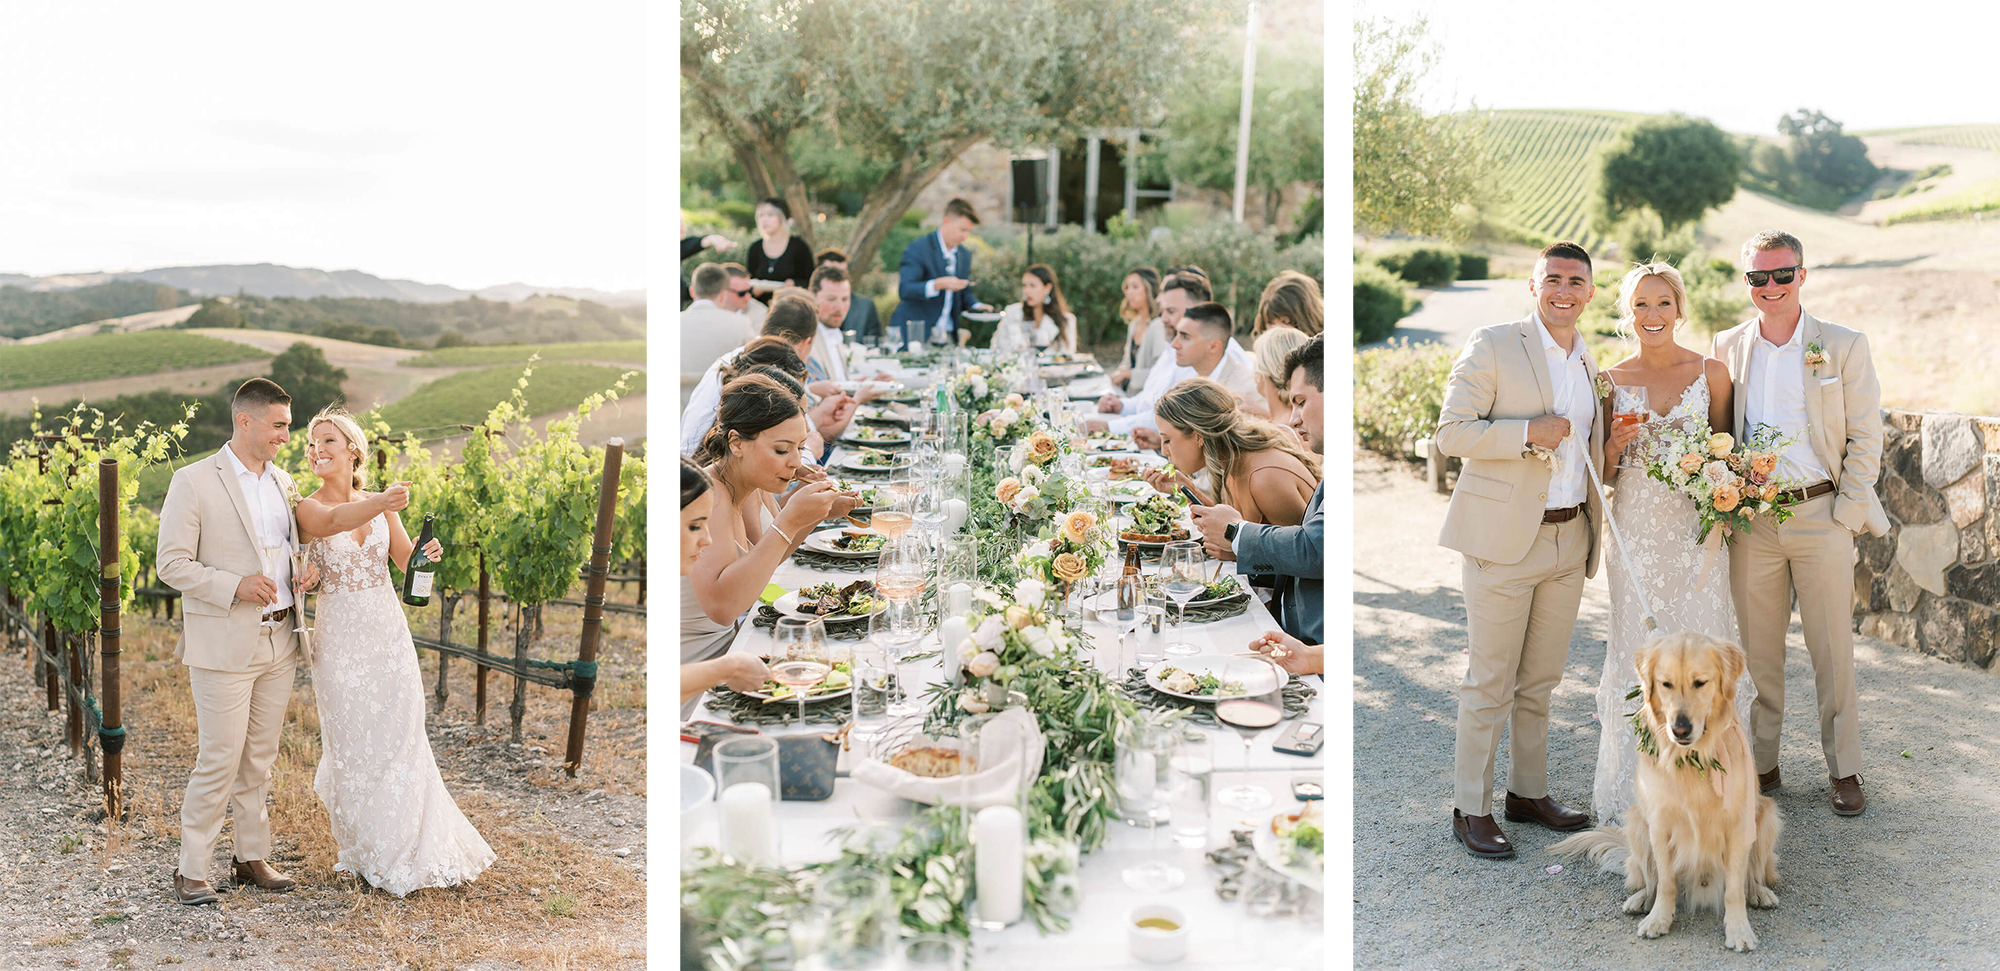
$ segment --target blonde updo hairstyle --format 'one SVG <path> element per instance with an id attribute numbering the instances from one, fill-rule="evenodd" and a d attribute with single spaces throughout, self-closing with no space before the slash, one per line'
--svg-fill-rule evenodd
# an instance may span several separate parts
<path id="1" fill-rule="evenodd" d="M 1665 262 L 1648 262 L 1634 265 L 1621 280 L 1619 288 L 1619 316 L 1616 325 L 1618 335 L 1628 340 L 1637 340 L 1635 316 L 1631 309 L 1631 302 L 1637 286 L 1647 278 L 1657 277 L 1667 284 L 1674 300 L 1677 312 L 1675 327 L 1676 331 L 1689 321 L 1686 288 L 1680 273 L 1674 266 Z"/>
<path id="2" fill-rule="evenodd" d="M 347 440 L 349 453 L 354 463 L 351 484 L 352 490 L 359 492 L 365 489 L 366 437 L 358 423 L 349 413 L 337 405 L 328 405 L 307 424 L 309 441 L 320 423 L 332 423 Z"/>
<path id="3" fill-rule="evenodd" d="M 1319 460 L 1303 448 L 1289 431 L 1267 420 L 1239 411 L 1234 395 L 1223 385 L 1210 379 L 1190 378 L 1178 383 L 1154 404 L 1157 420 L 1202 440 L 1204 467 L 1217 494 L 1217 503 L 1230 503 L 1228 476 L 1252 453 L 1276 448 L 1297 458 L 1315 479 L 1321 474 Z"/>

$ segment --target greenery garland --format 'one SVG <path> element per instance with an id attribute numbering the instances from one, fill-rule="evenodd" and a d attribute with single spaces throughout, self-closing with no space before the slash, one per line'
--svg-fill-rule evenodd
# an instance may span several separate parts
<path id="1" fill-rule="evenodd" d="M 1637 741 L 1638 752 L 1655 759 L 1659 757 L 1658 743 L 1643 717 L 1644 709 L 1643 702 L 1641 708 L 1628 716 Z M 1676 757 L 1674 764 L 1677 769 L 1692 769 L 1701 775 L 1711 768 L 1719 772 L 1727 772 L 1719 759 L 1691 751 Z M 1636 685 L 1626 694 L 1626 701 L 1642 699 L 1642 687 Z"/>

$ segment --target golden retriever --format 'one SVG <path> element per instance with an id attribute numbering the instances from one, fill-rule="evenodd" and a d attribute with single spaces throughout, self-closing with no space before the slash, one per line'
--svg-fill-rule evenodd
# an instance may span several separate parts
<path id="1" fill-rule="evenodd" d="M 1679 892 L 1686 891 L 1690 908 L 1720 910 L 1724 915 L 1725 945 L 1743 953 L 1758 945 L 1744 907 L 1776 907 L 1777 859 L 1775 845 L 1782 825 L 1774 800 L 1761 794 L 1746 735 L 1735 704 L 1735 685 L 1745 669 L 1745 655 L 1737 645 L 1692 632 L 1661 636 L 1643 646 L 1635 656 L 1641 692 L 1635 725 L 1640 751 L 1633 799 L 1624 827 L 1599 827 L 1561 841 L 1552 850 L 1564 856 L 1585 855 L 1613 873 L 1622 867 L 1630 894 L 1622 907 L 1627 914 L 1648 913 L 1636 929 L 1641 938 L 1659 938 L 1671 929 Z"/>

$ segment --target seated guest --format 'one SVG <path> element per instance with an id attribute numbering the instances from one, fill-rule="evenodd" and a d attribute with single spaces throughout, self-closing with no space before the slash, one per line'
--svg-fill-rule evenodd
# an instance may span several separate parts
<path id="1" fill-rule="evenodd" d="M 851 284 L 843 267 L 823 264 L 813 272 L 810 289 L 814 297 L 818 327 L 811 355 L 806 362 L 812 382 L 833 385 L 849 380 L 845 358 L 845 342 L 841 326 L 847 315 L 851 299 Z M 886 393 L 880 389 L 863 390 L 858 397 L 859 403 L 866 403 Z M 886 373 L 878 373 L 870 380 L 889 381 L 893 378 Z"/>
<path id="2" fill-rule="evenodd" d="M 1160 398 L 1156 408 L 1162 452 L 1177 471 L 1170 477 L 1164 468 L 1146 468 L 1141 477 L 1162 492 L 1177 492 L 1182 486 L 1192 487 L 1205 505 L 1230 504 L 1246 521 L 1279 525 L 1298 525 L 1303 521 L 1309 500 L 1320 482 L 1320 460 L 1300 446 L 1296 437 L 1269 421 L 1243 412 L 1230 390 L 1211 380 L 1195 378 L 1181 382 Z M 1206 470 L 1213 494 L 1196 487 L 1191 473 Z"/>
<path id="3" fill-rule="evenodd" d="M 790 234 L 792 216 L 789 206 L 783 199 L 773 197 L 759 201 L 754 211 L 760 241 L 748 247 L 745 258 L 759 300 L 769 304 L 777 291 L 785 287 L 801 287 L 810 278 L 814 265 L 811 250 L 804 241 Z"/>
<path id="4" fill-rule="evenodd" d="M 1310 341 L 1310 337 L 1298 330 L 1288 327 L 1274 327 L 1257 337 L 1252 350 L 1256 394 L 1245 406 L 1245 410 L 1261 416 L 1282 419 L 1290 413 L 1291 407 L 1285 367 L 1290 355 Z"/>
<path id="5" fill-rule="evenodd" d="M 736 310 L 744 315 L 751 323 L 753 332 L 760 330 L 768 313 L 768 307 L 763 301 L 753 298 L 753 288 L 747 269 L 738 263 L 722 264 L 728 275 L 724 298 L 717 301 L 719 306 L 727 310 Z"/>
<path id="6" fill-rule="evenodd" d="M 792 490 L 801 470 L 808 423 L 798 395 L 767 375 L 755 374 L 732 381 L 722 392 L 720 409 L 695 458 L 716 486 L 709 524 L 715 541 L 697 552 L 685 582 L 692 593 L 693 607 L 684 606 L 683 643 L 692 637 L 705 641 L 699 655 L 712 658 L 726 651 L 743 614 L 756 604 L 775 571 L 820 521 L 852 511 L 859 496 L 840 493 L 823 477 Z M 692 656 L 684 645 L 683 661 Z"/>
<path id="7" fill-rule="evenodd" d="M 720 252 L 725 252 L 734 247 L 734 242 L 721 234 L 710 234 L 706 236 L 691 235 L 690 223 L 683 217 L 680 221 L 680 260 L 685 261 L 708 247 Z M 681 305 L 684 309 L 695 298 L 688 284 L 685 279 L 682 284 L 682 294 Z"/>
<path id="8" fill-rule="evenodd" d="M 991 343 L 992 350 L 1010 359 L 1027 346 L 1039 351 L 1077 352 L 1076 320 L 1061 292 L 1054 270 L 1046 265 L 1038 264 L 1028 268 L 1022 278 L 1022 301 L 1007 306 Z"/>
<path id="9" fill-rule="evenodd" d="M 1192 305 L 1174 322 L 1173 357 L 1163 357 L 1146 379 L 1145 389 L 1129 399 L 1106 394 L 1098 403 L 1100 416 L 1087 419 L 1084 426 L 1091 431 L 1131 432 L 1142 447 L 1157 447 L 1158 440 L 1153 413 L 1155 401 L 1169 389 L 1190 378 L 1206 378 L 1223 386 L 1240 401 L 1255 395 L 1253 360 L 1232 340 L 1233 326 L 1229 313 L 1221 304 L 1209 302 Z M 1163 306 L 1184 290 L 1177 287 L 1163 292 Z"/>
<path id="10" fill-rule="evenodd" d="M 758 690 L 770 676 L 765 665 L 755 657 L 741 653 L 727 653 L 737 630 L 737 622 L 724 623 L 711 620 L 697 598 L 689 576 L 698 554 L 713 543 L 710 522 L 715 498 L 708 475 L 686 457 L 681 457 L 681 586 L 682 612 L 680 686 L 683 719 L 690 717 L 701 694 L 713 685 L 724 684 L 738 691 Z"/>
<path id="11" fill-rule="evenodd" d="M 1273 328 L 1292 328 L 1309 337 L 1322 333 L 1324 317 L 1322 294 L 1318 283 L 1310 276 L 1294 270 L 1285 270 L 1269 283 L 1261 296 L 1251 335 L 1255 339 Z"/>
<path id="12" fill-rule="evenodd" d="M 816 304 L 809 292 L 795 287 L 777 295 L 761 332 L 761 336 L 780 338 L 792 347 L 802 362 L 810 356 L 818 330 Z M 692 456 L 714 421 L 723 382 L 723 370 L 732 364 L 740 350 L 723 355 L 711 366 L 697 385 L 684 410 L 681 428 L 681 453 Z M 822 395 L 821 407 L 826 408 L 827 421 L 818 430 L 830 441 L 838 436 L 850 421 L 857 401 L 827 385 L 816 390 Z"/>
<path id="13" fill-rule="evenodd" d="M 838 329 L 853 336 L 855 340 L 865 344 L 878 344 L 884 340 L 884 331 L 876 303 L 871 297 L 858 293 L 851 293 L 849 307 L 846 317 L 838 324 Z M 847 256 L 839 249 L 826 249 L 816 257 L 819 266 L 834 266 L 850 274 L 850 283 L 854 283 Z"/>
<path id="14" fill-rule="evenodd" d="M 1197 506 L 1190 509 L 1209 555 L 1236 562 L 1239 575 L 1281 575 L 1279 620 L 1286 632 L 1308 644 L 1323 644 L 1323 480 L 1313 492 L 1302 523 L 1295 527 L 1256 524 L 1231 505 Z M 1295 351 L 1287 364 L 1287 384 L 1291 397 L 1290 426 L 1313 453 L 1322 455 L 1325 447 L 1323 400 L 1324 334 Z"/>
<path id="15" fill-rule="evenodd" d="M 1123 298 L 1119 310 L 1119 317 L 1126 322 L 1127 329 L 1121 361 L 1108 377 L 1113 387 L 1128 396 L 1141 392 L 1148 372 L 1167 348 L 1169 325 L 1164 322 L 1159 300 L 1160 277 L 1156 269 L 1143 266 L 1129 271 L 1123 282 Z"/>
<path id="16" fill-rule="evenodd" d="M 898 348 L 913 342 L 963 345 L 971 335 L 959 327 L 958 316 L 968 310 L 989 309 L 971 293 L 971 251 L 962 244 L 980 220 L 970 203 L 956 197 L 947 203 L 938 229 L 907 244 L 899 266 L 898 303 L 889 326 Z"/>
<path id="17" fill-rule="evenodd" d="M 748 319 L 740 313 L 740 302 L 732 304 L 727 271 L 722 264 L 704 263 L 695 269 L 692 279 L 693 302 L 679 315 L 682 386 L 692 390 L 705 370 L 726 353 L 742 346 L 756 334 Z M 734 297 L 735 301 L 747 301 L 747 282 L 743 297 Z"/>

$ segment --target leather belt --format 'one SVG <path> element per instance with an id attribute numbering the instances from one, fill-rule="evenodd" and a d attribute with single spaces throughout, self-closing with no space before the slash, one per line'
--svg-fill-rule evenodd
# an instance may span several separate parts
<path id="1" fill-rule="evenodd" d="M 272 622 L 281 622 L 289 617 L 293 608 L 288 607 L 259 617 L 261 621 Z"/>
<path id="2" fill-rule="evenodd" d="M 1582 505 L 1565 508 L 1545 510 L 1542 522 L 1544 524 L 1557 524 L 1569 522 L 1578 516 L 1582 509 Z"/>
<path id="3" fill-rule="evenodd" d="M 1780 495 L 1794 503 L 1799 503 L 1831 493 L 1835 491 L 1835 485 L 1830 481 L 1824 481 L 1817 484 L 1800 489 L 1785 492 Z"/>

